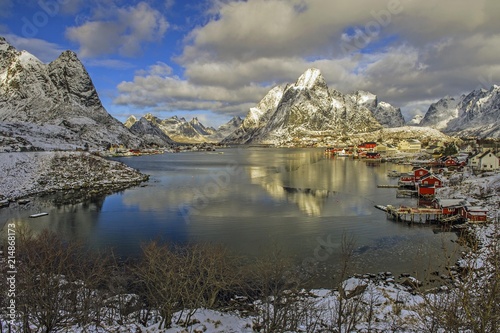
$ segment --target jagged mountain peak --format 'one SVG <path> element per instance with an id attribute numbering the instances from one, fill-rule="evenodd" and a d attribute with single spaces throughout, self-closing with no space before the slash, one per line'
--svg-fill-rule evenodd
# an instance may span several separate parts
<path id="1" fill-rule="evenodd" d="M 0 38 L 0 120 L 6 124 L 13 123 L 23 123 L 21 131 L 25 133 L 32 134 L 29 129 L 35 126 L 52 126 L 51 131 L 57 133 L 66 133 L 64 139 L 57 139 L 37 138 L 38 142 L 43 142 L 44 149 L 51 147 L 50 141 L 67 140 L 62 145 L 70 141 L 78 145 L 88 144 L 101 147 L 109 144 L 122 143 L 132 146 L 139 146 L 142 142 L 124 127 L 120 122 L 109 115 L 102 105 L 96 90 L 88 73 L 76 54 L 71 51 L 65 51 L 56 59 L 48 64 L 43 63 L 33 55 L 25 51 L 18 51 L 7 42 L 5 38 Z M 46 135 L 41 131 L 35 135 Z"/>
<path id="2" fill-rule="evenodd" d="M 463 136 L 494 137 L 500 137 L 500 124 L 499 120 L 500 98 L 500 89 L 496 84 L 488 89 L 483 88 L 474 90 L 470 93 L 461 95 L 458 99 L 448 96 L 432 104 L 419 125 L 423 126 L 427 126 L 439 129 L 446 133 Z"/>
<path id="3" fill-rule="evenodd" d="M 132 125 L 134 125 L 138 120 L 134 115 L 130 115 L 127 119 L 124 124 L 124 126 L 130 129 Z"/>
<path id="4" fill-rule="evenodd" d="M 298 89 L 311 89 L 316 85 L 326 85 L 326 83 L 322 75 L 320 70 L 316 68 L 309 68 L 299 77 L 295 84 L 295 88 Z"/>
<path id="5" fill-rule="evenodd" d="M 337 136 L 342 134 L 363 132 L 376 130 L 382 128 L 367 107 L 357 104 L 352 96 L 343 94 L 335 90 L 330 90 L 319 69 L 311 68 L 301 75 L 295 84 L 277 86 L 267 93 L 257 106 L 250 109 L 241 126 L 223 141 L 229 143 L 260 143 L 281 145 L 322 136 Z"/>

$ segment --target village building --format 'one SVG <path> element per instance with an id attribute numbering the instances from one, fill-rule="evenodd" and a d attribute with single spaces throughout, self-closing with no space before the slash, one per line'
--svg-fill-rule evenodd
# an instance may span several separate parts
<path id="1" fill-rule="evenodd" d="M 411 139 L 407 140 L 403 140 L 398 143 L 398 147 L 399 151 L 404 152 L 413 153 L 417 153 L 421 151 L 422 147 L 421 146 L 421 142 L 418 140 L 414 139 Z"/>
<path id="2" fill-rule="evenodd" d="M 472 157 L 469 161 L 469 166 L 475 170 L 488 171 L 492 171 L 500 169 L 500 163 L 498 155 L 497 157 L 491 150 L 483 153 L 478 154 Z"/>
<path id="3" fill-rule="evenodd" d="M 367 160 L 380 160 L 381 158 L 381 157 L 380 153 L 376 152 L 367 152 L 365 157 L 366 157 Z"/>
<path id="4" fill-rule="evenodd" d="M 418 196 L 421 197 L 428 198 L 432 198 L 435 196 L 436 188 L 434 185 L 425 185 L 419 184 L 418 189 Z"/>
<path id="5" fill-rule="evenodd" d="M 413 170 L 414 180 L 417 181 L 424 176 L 430 173 L 429 169 L 422 167 L 415 167 Z"/>
<path id="6" fill-rule="evenodd" d="M 379 143 L 378 143 L 375 149 L 375 151 L 379 152 L 381 155 L 390 156 L 394 156 L 398 151 L 397 147 L 394 146 L 389 144 Z"/>
<path id="7" fill-rule="evenodd" d="M 358 144 L 358 149 L 370 151 L 374 151 L 376 148 L 377 147 L 377 143 L 375 142 L 365 142 L 359 145 Z"/>
<path id="8" fill-rule="evenodd" d="M 482 207 L 476 206 L 468 206 L 466 205 L 461 209 L 460 214 L 464 220 L 468 221 L 469 222 L 485 222 L 487 221 L 487 217 L 488 209 Z"/>
<path id="9" fill-rule="evenodd" d="M 443 186 L 443 182 L 440 178 L 433 174 L 429 173 L 420 178 L 420 184 L 425 185 L 431 185 L 437 188 Z"/>
<path id="10" fill-rule="evenodd" d="M 433 201 L 433 206 L 437 209 L 441 209 L 443 215 L 455 215 L 460 214 L 461 210 L 464 206 L 470 206 L 470 202 L 469 204 L 465 199 L 446 199 L 438 198 Z"/>

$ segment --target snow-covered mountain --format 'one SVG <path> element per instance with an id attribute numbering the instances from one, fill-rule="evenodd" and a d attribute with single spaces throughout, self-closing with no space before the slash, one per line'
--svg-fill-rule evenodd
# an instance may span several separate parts
<path id="1" fill-rule="evenodd" d="M 446 133 L 461 136 L 493 137 L 500 138 L 500 87 L 494 84 L 489 90 L 483 89 L 475 90 L 468 94 L 456 98 L 446 97 L 431 105 L 420 125 L 432 127 L 441 130 Z"/>
<path id="2" fill-rule="evenodd" d="M 140 127 L 135 125 L 139 122 L 133 114 L 126 120 L 125 125 L 138 135 L 141 133 L 146 135 L 146 126 L 145 121 L 149 122 L 147 129 L 147 133 L 151 142 L 153 133 L 162 133 L 164 136 L 158 135 L 156 140 L 165 140 L 165 136 L 174 141 L 180 143 L 214 143 L 218 142 L 231 133 L 240 125 L 242 121 L 240 117 L 235 117 L 227 123 L 222 125 L 217 129 L 204 126 L 196 117 L 188 122 L 185 118 L 174 116 L 163 120 L 149 113 L 140 119 L 143 123 Z M 156 128 L 154 131 L 152 127 Z M 139 131 L 144 130 L 143 133 Z"/>
<path id="3" fill-rule="evenodd" d="M 275 87 L 261 100 L 257 106 L 250 109 L 241 126 L 223 141 L 227 143 L 244 143 L 285 144 L 315 137 L 331 135 L 335 136 L 374 131 L 383 127 L 400 126 L 404 123 L 400 110 L 393 107 L 386 103 L 378 102 L 375 95 L 360 91 L 353 94 L 344 94 L 328 87 L 319 69 L 310 68 L 293 84 L 283 85 Z"/>
<path id="4" fill-rule="evenodd" d="M 154 145 L 162 147 L 166 146 L 175 145 L 176 143 L 167 135 L 154 123 L 144 117 L 142 117 L 133 123 L 130 127 L 130 131 L 138 136 L 142 138 L 142 139 L 146 145 L 150 146 Z"/>
<path id="5" fill-rule="evenodd" d="M 45 136 L 54 133 L 61 133 L 67 140 L 63 138 L 53 140 L 53 149 L 62 144 L 70 142 L 70 146 L 82 146 L 86 144 L 96 147 L 101 147 L 115 143 L 122 143 L 128 146 L 139 146 L 142 142 L 117 120 L 107 113 L 102 104 L 90 77 L 75 53 L 71 51 L 65 51 L 55 60 L 48 64 L 44 64 L 34 56 L 25 51 L 18 51 L 0 36 L 0 118 L 3 128 L 7 126 L 19 130 L 12 134 L 22 133 L 24 140 L 32 142 L 43 140 Z M 49 133 L 44 133 L 42 129 L 49 126 L 53 127 Z M 30 133 L 32 126 L 38 127 L 36 132 Z M 51 143 L 47 142 L 44 148 L 51 148 Z"/>
<path id="6" fill-rule="evenodd" d="M 445 129 L 450 121 L 458 116 L 458 108 L 457 108 L 459 101 L 452 97 L 447 96 L 435 103 L 431 104 L 428 110 L 419 125 L 426 127 L 431 127 L 436 129 L 441 130 Z"/>
<path id="7" fill-rule="evenodd" d="M 222 139 L 226 137 L 232 133 L 238 128 L 240 127 L 243 122 L 243 119 L 238 116 L 234 116 L 231 120 L 217 128 L 217 135 Z"/>
<path id="8" fill-rule="evenodd" d="M 401 112 L 400 108 L 396 108 L 390 104 L 386 102 L 380 101 L 379 103 L 377 96 L 368 92 L 362 91 L 358 91 L 351 95 L 351 96 L 358 105 L 363 106 L 369 109 L 372 113 L 375 118 L 383 127 L 388 128 L 399 127 L 404 126 L 405 122 Z"/>

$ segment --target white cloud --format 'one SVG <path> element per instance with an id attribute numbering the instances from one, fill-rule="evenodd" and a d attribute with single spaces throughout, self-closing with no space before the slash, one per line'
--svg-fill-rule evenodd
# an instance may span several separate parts
<path id="1" fill-rule="evenodd" d="M 124 56 L 136 56 L 141 54 L 143 45 L 146 43 L 158 41 L 162 39 L 169 25 L 166 20 L 160 12 L 143 1 L 134 6 L 109 9 L 105 8 L 101 8 L 95 11 L 94 16 L 94 20 L 89 21 L 78 26 L 67 28 L 66 33 L 67 38 L 80 45 L 80 49 L 79 54 L 84 57 L 90 57 L 111 54 L 116 52 Z"/>
<path id="2" fill-rule="evenodd" d="M 40 60 L 45 63 L 49 63 L 59 57 L 59 56 L 64 50 L 62 47 L 54 43 L 51 43 L 44 40 L 33 38 L 28 38 L 22 37 L 12 34 L 3 35 L 9 43 L 15 47 L 18 51 L 25 50 L 34 55 Z"/>
<path id="3" fill-rule="evenodd" d="M 500 21 L 494 15 L 500 11 L 500 2 L 495 0 L 479 0 L 475 2 L 450 0 L 434 1 L 384 0 L 333 1 L 329 0 L 250 0 L 246 1 L 216 1 L 207 13 L 208 22 L 193 29 L 185 38 L 183 52 L 175 59 L 184 69 L 184 78 L 176 77 L 169 71 L 154 73 L 153 67 L 145 71 L 137 71 L 133 82 L 122 82 L 118 87 L 120 94 L 115 103 L 184 110 L 210 109 L 216 112 L 245 115 L 243 108 L 258 102 L 272 85 L 293 81 L 310 66 L 319 68 L 330 86 L 344 92 L 361 89 L 371 91 L 384 100 L 404 109 L 407 118 L 419 112 L 425 105 L 447 95 L 455 95 L 500 81 Z"/>

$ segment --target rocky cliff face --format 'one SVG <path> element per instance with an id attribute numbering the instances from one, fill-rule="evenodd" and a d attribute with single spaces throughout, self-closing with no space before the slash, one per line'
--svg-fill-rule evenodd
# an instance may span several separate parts
<path id="1" fill-rule="evenodd" d="M 488 89 L 481 89 L 475 90 L 468 94 L 456 98 L 446 97 L 431 105 L 419 125 L 432 127 L 441 130 L 446 133 L 461 136 L 489 137 L 500 138 L 500 87 L 495 85 Z"/>
<path id="2" fill-rule="evenodd" d="M 458 101 L 451 97 L 448 96 L 435 103 L 431 104 L 428 110 L 420 123 L 421 126 L 431 127 L 437 129 L 441 130 L 446 128 L 450 120 L 458 117 Z"/>
<path id="3" fill-rule="evenodd" d="M 115 143 L 122 143 L 128 146 L 139 146 L 142 142 L 118 121 L 108 114 L 102 105 L 91 79 L 83 65 L 73 51 L 65 51 L 55 60 L 49 64 L 44 64 L 34 56 L 25 51 L 20 52 L 6 42 L 4 38 L 0 37 L 0 121 L 11 124 L 15 123 L 17 127 L 28 128 L 32 123 L 41 126 L 51 125 L 59 127 L 61 132 L 69 131 L 74 134 L 74 144 L 78 146 L 86 143 L 92 146 L 100 147 Z M 54 145 L 59 145 L 55 140 Z"/>
<path id="4" fill-rule="evenodd" d="M 353 95 L 344 94 L 328 87 L 320 71 L 313 68 L 306 71 L 295 83 L 273 88 L 260 102 L 256 107 L 251 108 L 241 126 L 223 141 L 227 143 L 245 143 L 284 144 L 316 136 L 337 135 L 347 135 L 351 133 L 370 132 L 382 128 L 370 108 L 376 110 L 379 106 L 375 97 L 370 99 L 367 94 L 358 93 Z M 388 104 L 380 107 L 387 108 Z"/>
<path id="5" fill-rule="evenodd" d="M 363 106 L 370 110 L 375 119 L 384 127 L 387 128 L 399 127 L 404 126 L 405 122 L 401 112 L 400 108 L 396 108 L 390 104 L 382 101 L 379 102 L 377 96 L 368 92 L 362 91 L 358 91 L 351 95 L 352 98 L 358 105 Z"/>

